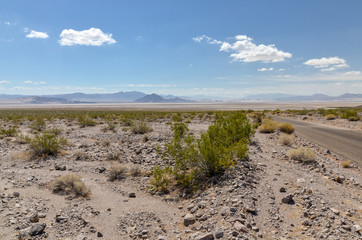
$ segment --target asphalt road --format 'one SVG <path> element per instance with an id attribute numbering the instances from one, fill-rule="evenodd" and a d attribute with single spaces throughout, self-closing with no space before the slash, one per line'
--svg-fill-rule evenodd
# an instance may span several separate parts
<path id="1" fill-rule="evenodd" d="M 343 129 L 332 127 L 314 124 L 296 120 L 285 118 L 273 116 L 276 121 L 283 122 L 287 122 L 293 124 L 295 128 L 295 132 L 298 136 L 302 137 L 307 140 L 328 149 L 344 158 L 346 160 L 350 160 L 355 163 L 362 168 L 362 131 L 346 129 Z"/>

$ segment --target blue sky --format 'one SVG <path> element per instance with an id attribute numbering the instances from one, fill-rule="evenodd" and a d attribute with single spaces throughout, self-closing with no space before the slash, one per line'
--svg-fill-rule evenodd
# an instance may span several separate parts
<path id="1" fill-rule="evenodd" d="M 362 93 L 362 1 L 310 0 L 299 1 L 279 0 L 223 0 L 179 0 L 106 0 L 69 1 L 65 0 L 0 0 L 0 94 L 47 94 L 81 92 L 88 93 L 111 93 L 121 91 L 142 91 L 146 93 L 171 94 L 181 96 L 215 96 L 221 98 L 241 98 L 249 95 L 265 93 L 284 93 L 309 95 L 317 93 L 336 95 L 347 93 Z"/>

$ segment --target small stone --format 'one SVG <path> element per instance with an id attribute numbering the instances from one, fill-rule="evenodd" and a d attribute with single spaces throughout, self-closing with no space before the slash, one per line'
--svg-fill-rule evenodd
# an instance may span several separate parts
<path id="1" fill-rule="evenodd" d="M 299 186 L 304 184 L 305 183 L 305 179 L 301 178 L 298 178 L 297 181 L 297 185 L 299 185 Z"/>
<path id="2" fill-rule="evenodd" d="M 293 195 L 291 194 L 290 194 L 286 195 L 286 196 L 282 198 L 282 203 L 289 204 L 293 202 Z"/>
<path id="3" fill-rule="evenodd" d="M 44 223 L 38 223 L 33 225 L 32 225 L 30 229 L 29 234 L 31 236 L 35 236 L 43 233 L 45 228 L 46 228 L 46 224 Z"/>
<path id="4" fill-rule="evenodd" d="M 286 189 L 283 187 L 281 187 L 279 191 L 282 192 L 286 192 Z"/>
<path id="5" fill-rule="evenodd" d="M 14 198 L 16 198 L 20 196 L 20 193 L 16 192 L 12 192 L 14 193 L 12 194 Z"/>
<path id="6" fill-rule="evenodd" d="M 345 179 L 344 176 L 337 176 L 335 179 L 335 181 L 342 184 Z"/>
<path id="7" fill-rule="evenodd" d="M 55 165 L 55 170 L 61 171 L 65 171 L 66 170 L 66 166 L 64 165 Z"/>
<path id="8" fill-rule="evenodd" d="M 353 225 L 352 228 L 352 232 L 360 232 L 361 230 L 361 226 L 357 224 L 355 225 Z"/>
<path id="9" fill-rule="evenodd" d="M 102 173 L 106 171 L 106 168 L 105 167 L 101 167 L 98 169 L 99 173 Z"/>
<path id="10" fill-rule="evenodd" d="M 136 198 L 136 194 L 134 192 L 130 192 L 132 193 L 129 193 L 129 197 L 132 198 Z"/>
<path id="11" fill-rule="evenodd" d="M 252 228 L 253 231 L 258 232 L 259 232 L 260 229 L 258 227 L 254 226 Z"/>
<path id="12" fill-rule="evenodd" d="M 340 211 L 334 208 L 330 208 L 330 209 L 334 214 L 339 215 L 340 213 Z"/>
<path id="13" fill-rule="evenodd" d="M 192 214 L 187 214 L 184 218 L 184 225 L 187 226 L 194 224 L 196 220 L 194 215 Z"/>
<path id="14" fill-rule="evenodd" d="M 213 233 L 208 233 L 204 235 L 203 235 L 198 238 L 198 240 L 213 240 L 214 238 L 214 237 Z"/>
<path id="15" fill-rule="evenodd" d="M 240 222 L 238 221 L 237 220 L 234 224 L 234 229 L 239 232 L 244 232 L 244 233 L 248 232 L 248 231 L 247 227 Z"/>
<path id="16" fill-rule="evenodd" d="M 224 232 L 220 229 L 217 228 L 214 233 L 215 238 L 217 238 L 218 239 L 223 237 L 224 236 Z"/>
<path id="17" fill-rule="evenodd" d="M 97 237 L 101 238 L 102 236 L 103 238 L 103 234 L 101 232 L 97 232 Z"/>
<path id="18" fill-rule="evenodd" d="M 32 224 L 33 223 L 39 222 L 39 217 L 37 212 L 35 212 L 29 216 L 29 220 Z"/>

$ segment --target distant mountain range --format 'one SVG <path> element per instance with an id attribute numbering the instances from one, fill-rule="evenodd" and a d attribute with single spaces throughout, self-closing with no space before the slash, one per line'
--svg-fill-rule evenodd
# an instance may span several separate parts
<path id="1" fill-rule="evenodd" d="M 322 94 L 316 94 L 309 96 L 298 95 L 298 96 L 294 95 L 282 94 L 269 94 L 251 95 L 243 99 L 246 100 L 261 100 L 282 101 L 286 102 L 291 101 L 336 101 L 357 100 L 362 100 L 362 94 L 353 94 L 348 93 L 338 96 L 330 96 Z"/>
<path id="2" fill-rule="evenodd" d="M 362 101 L 362 94 L 352 94 L 348 93 L 338 96 L 330 96 L 322 94 L 316 94 L 309 96 L 300 96 L 285 94 L 268 94 L 252 95 L 240 100 L 229 100 L 221 99 L 217 100 L 214 98 L 204 99 L 206 98 L 195 98 L 177 97 L 170 95 L 161 96 L 156 94 L 146 94 L 141 92 L 134 91 L 130 92 L 120 92 L 108 94 L 94 94 L 76 93 L 68 94 L 46 95 L 33 96 L 29 95 L 14 95 L 0 94 L 0 104 L 65 104 L 108 103 L 182 103 L 193 102 L 187 99 L 206 102 L 225 101 L 239 102 L 242 101 L 279 101 L 283 102 L 300 101 L 357 101 Z"/>
<path id="3" fill-rule="evenodd" d="M 191 102 L 185 99 L 169 95 L 165 98 L 156 94 L 147 94 L 140 92 L 134 91 L 132 92 L 120 92 L 109 94 L 92 94 L 76 93 L 68 94 L 46 95 L 35 96 L 19 95 L 14 95 L 0 94 L 0 103 L 17 104 L 66 104 L 89 103 L 129 103 L 133 102 L 142 103 L 174 103 Z"/>

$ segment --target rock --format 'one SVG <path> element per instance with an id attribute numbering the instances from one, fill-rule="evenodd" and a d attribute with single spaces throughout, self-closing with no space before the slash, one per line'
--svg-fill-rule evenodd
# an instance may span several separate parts
<path id="1" fill-rule="evenodd" d="M 330 209 L 334 214 L 339 215 L 340 213 L 340 211 L 334 208 L 330 208 Z"/>
<path id="2" fill-rule="evenodd" d="M 248 232 L 248 228 L 240 222 L 238 221 L 237 220 L 234 224 L 234 229 L 239 232 L 244 232 L 244 233 Z"/>
<path id="3" fill-rule="evenodd" d="M 358 232 L 356 233 L 361 232 L 361 226 L 357 224 L 355 225 L 353 225 L 352 228 L 352 232 Z"/>
<path id="4" fill-rule="evenodd" d="M 68 218 L 64 216 L 60 215 L 56 215 L 56 222 L 61 223 L 63 223 L 68 221 Z"/>
<path id="5" fill-rule="evenodd" d="M 106 171 L 106 168 L 104 167 L 100 167 L 98 170 L 99 173 L 102 173 Z"/>
<path id="6" fill-rule="evenodd" d="M 220 239 L 218 238 L 223 238 L 224 234 L 224 233 L 221 229 L 217 228 L 214 233 L 215 238 Z"/>
<path id="7" fill-rule="evenodd" d="M 203 235 L 198 238 L 198 240 L 213 240 L 214 238 L 214 237 L 213 233 L 208 233 L 204 235 Z"/>
<path id="8" fill-rule="evenodd" d="M 61 171 L 65 171 L 66 170 L 66 166 L 64 165 L 57 165 L 59 164 L 55 165 L 55 170 Z"/>
<path id="9" fill-rule="evenodd" d="M 343 176 L 337 176 L 335 179 L 335 181 L 342 184 L 345 179 L 345 177 Z"/>
<path id="10" fill-rule="evenodd" d="M 16 192 L 12 192 L 14 193 L 12 194 L 14 198 L 16 198 L 20 196 L 20 193 Z"/>
<path id="11" fill-rule="evenodd" d="M 20 234 L 20 238 L 26 238 L 28 236 L 35 236 L 43 233 L 46 227 L 46 224 L 44 223 L 36 223 L 38 224 L 33 224 L 31 227 L 21 230 L 19 236 Z"/>
<path id="12" fill-rule="evenodd" d="M 279 191 L 282 192 L 286 192 L 286 189 L 283 187 L 281 187 Z"/>
<path id="13" fill-rule="evenodd" d="M 97 237 L 101 238 L 102 236 L 103 238 L 103 234 L 101 232 L 97 232 Z"/>
<path id="14" fill-rule="evenodd" d="M 184 218 L 184 225 L 187 226 L 194 224 L 196 220 L 194 215 L 192 214 L 187 214 Z"/>
<path id="15" fill-rule="evenodd" d="M 40 222 L 39 221 L 39 217 L 37 212 L 32 213 L 29 217 L 29 221 L 32 223 Z"/>
<path id="16" fill-rule="evenodd" d="M 305 179 L 301 178 L 298 178 L 297 181 L 297 185 L 299 186 L 304 184 L 305 183 Z"/>
<path id="17" fill-rule="evenodd" d="M 130 192 L 132 193 L 129 193 L 129 197 L 132 198 L 136 198 L 136 194 L 134 192 Z"/>
<path id="18" fill-rule="evenodd" d="M 291 194 L 290 194 L 286 195 L 286 196 L 282 198 L 282 203 L 289 204 L 293 202 L 293 195 Z"/>

